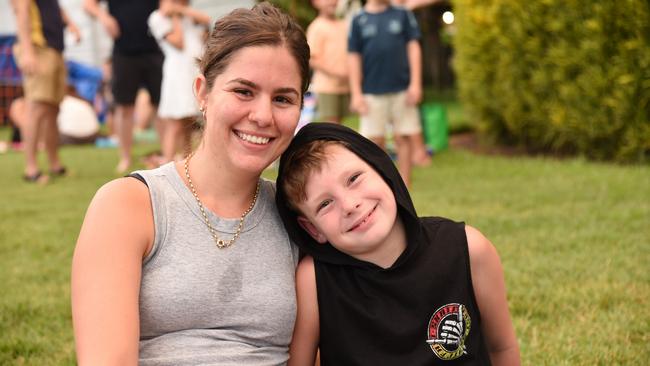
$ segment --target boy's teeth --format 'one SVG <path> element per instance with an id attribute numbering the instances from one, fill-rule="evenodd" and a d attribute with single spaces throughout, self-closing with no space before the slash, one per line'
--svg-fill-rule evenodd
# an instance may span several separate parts
<path id="1" fill-rule="evenodd" d="M 249 142 L 256 144 L 266 144 L 269 142 L 270 138 L 250 135 L 244 133 L 238 132 L 237 135 L 242 139 Z"/>

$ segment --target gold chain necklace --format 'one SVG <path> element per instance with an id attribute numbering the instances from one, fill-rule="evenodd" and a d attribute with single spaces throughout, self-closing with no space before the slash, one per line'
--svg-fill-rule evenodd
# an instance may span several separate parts
<path id="1" fill-rule="evenodd" d="M 253 199 L 250 205 L 242 215 L 241 215 L 238 226 L 234 235 L 231 239 L 227 240 L 220 239 L 217 235 L 216 231 L 209 221 L 203 205 L 198 196 L 189 174 L 189 169 L 188 165 L 193 153 L 185 159 L 184 166 L 184 172 L 189 184 L 189 186 L 196 200 L 207 227 L 217 247 L 221 249 L 231 246 L 239 236 L 243 227 L 243 223 L 246 216 L 253 208 L 257 200 L 260 188 L 259 179 L 258 181 Z"/>

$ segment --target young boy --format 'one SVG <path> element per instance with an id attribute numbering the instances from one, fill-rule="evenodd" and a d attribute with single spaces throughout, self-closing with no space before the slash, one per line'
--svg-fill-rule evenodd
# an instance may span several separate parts
<path id="1" fill-rule="evenodd" d="M 410 180 L 413 154 L 422 155 L 416 159 L 426 166 L 428 158 L 424 150 L 420 121 L 417 106 L 422 97 L 421 74 L 421 49 L 419 44 L 420 32 L 417 22 L 413 14 L 405 8 L 392 6 L 390 0 L 368 0 L 363 9 L 353 18 L 348 41 L 351 101 L 351 109 L 360 114 L 360 133 L 383 148 L 385 144 L 386 126 L 391 122 L 393 127 L 393 137 L 396 144 L 398 167 L 408 187 Z"/>
<path id="2" fill-rule="evenodd" d="M 310 60 L 310 66 L 314 71 L 311 83 L 311 90 L 316 93 L 317 103 L 316 111 L 317 115 L 316 120 L 339 123 L 348 114 L 349 98 L 349 93 L 346 46 L 348 29 L 347 22 L 336 17 L 337 0 L 312 0 L 312 5 L 317 9 L 318 15 L 310 24 L 307 29 L 306 34 L 311 53 Z"/>
<path id="3" fill-rule="evenodd" d="M 322 366 L 337 365 L 519 365 L 519 350 L 509 313 L 502 269 L 496 250 L 479 231 L 469 226 L 438 217 L 418 218 L 406 187 L 390 158 L 381 148 L 349 128 L 335 124 L 313 123 L 300 130 L 281 159 L 276 199 L 281 217 L 290 237 L 307 256 L 300 262 L 297 272 L 298 313 L 291 346 L 289 365 L 312 365 L 318 348 Z"/>

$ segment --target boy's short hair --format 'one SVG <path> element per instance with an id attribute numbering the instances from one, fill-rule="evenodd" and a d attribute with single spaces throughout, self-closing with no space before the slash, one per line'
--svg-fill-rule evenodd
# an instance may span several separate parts
<path id="1" fill-rule="evenodd" d="M 305 144 L 287 155 L 282 171 L 278 172 L 283 176 L 282 186 L 278 189 L 282 189 L 288 201 L 287 205 L 293 210 L 299 213 L 298 204 L 306 200 L 306 188 L 307 181 L 311 173 L 320 171 L 324 163 L 327 159 L 326 149 L 330 146 L 339 146 L 348 147 L 347 143 L 341 141 L 325 140 L 315 140 Z"/>

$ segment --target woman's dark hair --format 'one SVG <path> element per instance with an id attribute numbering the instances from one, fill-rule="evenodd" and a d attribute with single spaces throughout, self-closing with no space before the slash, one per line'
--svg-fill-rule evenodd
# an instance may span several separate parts
<path id="1" fill-rule="evenodd" d="M 199 62 L 199 69 L 205 77 L 208 90 L 212 88 L 215 78 L 225 70 L 231 57 L 237 51 L 246 47 L 257 46 L 286 46 L 296 61 L 300 69 L 301 83 L 301 98 L 305 93 L 309 84 L 309 63 L 310 53 L 304 32 L 298 23 L 288 15 L 266 1 L 256 5 L 251 9 L 236 9 L 216 22 L 206 42 L 204 53 Z"/>

